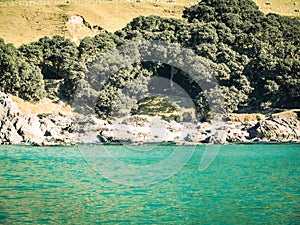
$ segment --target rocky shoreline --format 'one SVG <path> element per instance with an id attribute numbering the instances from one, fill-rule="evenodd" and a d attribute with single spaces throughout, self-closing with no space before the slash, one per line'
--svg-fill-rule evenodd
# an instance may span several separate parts
<path id="1" fill-rule="evenodd" d="M 98 119 L 92 116 L 86 117 L 75 114 L 71 116 L 60 113 L 55 113 L 36 115 L 23 115 L 20 111 L 17 104 L 6 94 L 0 92 L 0 144 L 28 144 L 41 146 L 60 145 L 74 145 L 80 143 L 128 143 L 133 144 L 156 143 L 169 143 L 191 145 L 204 143 L 208 143 L 214 134 L 213 128 L 211 124 L 207 122 L 201 123 L 166 121 L 158 117 L 140 116 L 131 116 L 108 121 Z M 300 110 L 291 110 L 289 111 L 266 116 L 259 114 L 230 114 L 228 120 L 224 125 L 222 131 L 224 135 L 222 139 L 218 140 L 218 143 L 239 143 L 270 142 L 283 143 L 287 142 L 300 143 Z"/>

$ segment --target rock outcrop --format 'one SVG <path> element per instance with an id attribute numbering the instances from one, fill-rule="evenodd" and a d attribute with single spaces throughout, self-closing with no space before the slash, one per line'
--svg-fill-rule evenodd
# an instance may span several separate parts
<path id="1" fill-rule="evenodd" d="M 134 116 L 117 120 L 102 128 L 99 136 L 102 142 L 121 142 L 140 143 L 163 142 L 171 142 L 179 144 L 194 144 L 214 142 L 219 144 L 234 142 L 244 143 L 257 142 L 293 142 L 300 143 L 300 121 L 299 119 L 300 111 L 290 111 L 286 113 L 274 114 L 266 118 L 263 116 L 255 116 L 256 119 L 252 119 L 248 121 L 227 121 L 221 129 L 216 131 L 216 127 L 214 127 L 209 123 L 187 123 L 189 122 L 180 123 L 173 121 L 168 122 L 164 121 L 159 118 L 143 116 Z"/>
<path id="2" fill-rule="evenodd" d="M 82 17 L 83 16 L 77 15 L 71 15 L 66 24 L 66 29 L 67 31 L 65 35 L 66 35 L 71 38 L 72 41 L 79 44 L 79 41 L 85 37 L 88 36 L 94 36 L 98 34 L 106 32 L 105 31 L 105 30 L 99 26 L 95 25 L 93 26 Z"/>
<path id="3" fill-rule="evenodd" d="M 17 104 L 13 102 L 11 98 L 10 98 L 5 94 L 0 92 L 0 120 L 1 118 L 0 127 L 0 144 L 15 144 L 19 143 L 23 140 L 22 138 L 17 131 L 15 125 L 17 122 L 20 115 L 20 113 Z"/>
<path id="4" fill-rule="evenodd" d="M 130 116 L 108 121 L 98 119 L 92 116 L 86 117 L 75 114 L 73 115 L 63 115 L 59 113 L 54 113 L 38 115 L 25 115 L 21 114 L 16 103 L 14 103 L 10 97 L 3 93 L 0 93 L 0 144 L 21 144 L 44 145 L 70 145 L 78 143 L 130 143 L 137 144 L 166 142 L 180 144 L 192 144 L 207 143 L 213 140 L 214 143 L 239 142 L 295 142 L 300 143 L 300 110 L 292 110 L 287 112 L 274 114 L 268 117 L 256 115 L 252 116 L 243 115 L 240 121 L 237 116 L 228 117 L 230 120 L 218 127 L 213 126 L 208 122 L 201 123 L 166 121 L 159 117 L 143 116 Z"/>
<path id="5" fill-rule="evenodd" d="M 263 121 L 259 122 L 252 127 L 248 129 L 250 139 L 255 139 L 256 141 L 273 142 L 289 142 L 291 141 L 296 142 L 300 142 L 300 110 L 292 111 L 281 113 L 271 115 L 269 118 Z"/>
<path id="6" fill-rule="evenodd" d="M 66 130 L 72 125 L 73 121 L 71 118 L 66 117 L 58 115 L 22 115 L 19 110 L 17 104 L 12 101 L 12 99 L 5 94 L 0 92 L 0 116 L 1 120 L 0 127 L 0 144 L 21 144 L 46 145 L 69 144 L 74 144 L 75 140 L 70 133 Z"/>

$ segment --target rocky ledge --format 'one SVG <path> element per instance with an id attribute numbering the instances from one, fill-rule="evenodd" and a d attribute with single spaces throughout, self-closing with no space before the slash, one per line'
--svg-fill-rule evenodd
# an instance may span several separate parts
<path id="1" fill-rule="evenodd" d="M 213 136 L 217 143 L 238 142 L 293 142 L 300 143 L 300 110 L 292 110 L 285 112 L 274 114 L 267 117 L 260 114 L 246 114 L 242 115 L 234 114 L 229 115 L 229 119 L 217 133 L 210 123 L 197 123 L 166 121 L 158 117 L 140 116 L 131 116 L 108 121 L 98 119 L 92 116 L 87 117 L 75 114 L 71 116 L 58 113 L 54 114 L 28 115 L 24 115 L 20 113 L 18 106 L 10 97 L 3 93 L 0 93 L 0 144 L 21 144 L 44 145 L 71 145 L 79 143 L 128 143 L 137 144 L 162 142 L 180 144 L 190 144 L 209 143 Z M 220 136 L 221 133 L 221 138 L 215 138 Z"/>

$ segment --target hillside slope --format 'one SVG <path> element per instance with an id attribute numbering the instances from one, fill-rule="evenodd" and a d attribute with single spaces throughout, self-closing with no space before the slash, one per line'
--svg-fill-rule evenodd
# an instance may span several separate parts
<path id="1" fill-rule="evenodd" d="M 142 15 L 146 16 L 151 15 L 157 15 L 165 17 L 171 17 L 180 18 L 184 7 L 183 5 L 163 4 L 157 6 L 157 7 L 150 3 L 131 3 L 125 2 L 111 3 L 107 2 L 100 4 L 76 4 L 54 5 L 41 5 L 19 6 L 4 6 L 0 7 L 0 36 L 7 42 L 12 43 L 17 46 L 35 41 L 44 36 L 64 35 L 69 38 L 72 38 L 77 35 L 79 39 L 93 34 L 88 29 L 76 30 L 69 29 L 67 25 L 68 19 L 73 15 L 81 15 L 91 26 L 98 25 L 108 31 L 113 32 L 123 27 L 134 18 Z"/>
<path id="2" fill-rule="evenodd" d="M 113 32 L 122 28 L 134 18 L 142 15 L 146 16 L 151 15 L 156 15 L 166 17 L 180 18 L 185 7 L 195 3 L 190 0 L 180 0 L 176 2 L 168 3 L 165 0 L 158 3 L 142 2 L 115 2 L 111 1 L 107 2 L 101 2 L 101 4 L 77 4 L 76 2 L 83 2 L 78 0 L 73 3 L 55 4 L 48 5 L 44 4 L 31 4 L 36 1 L 15 1 L 13 2 L 0 0 L 0 36 L 5 42 L 12 43 L 17 46 L 35 41 L 44 36 L 63 35 L 70 39 L 75 38 L 76 40 L 95 34 L 86 27 L 80 27 L 75 29 L 67 25 L 68 19 L 73 15 L 80 15 L 92 26 L 97 25 L 108 31 Z M 299 12 L 300 0 L 274 0 L 270 1 L 260 0 L 254 0 L 261 10 L 266 13 L 273 12 L 283 15 L 294 16 L 299 16 Z"/>

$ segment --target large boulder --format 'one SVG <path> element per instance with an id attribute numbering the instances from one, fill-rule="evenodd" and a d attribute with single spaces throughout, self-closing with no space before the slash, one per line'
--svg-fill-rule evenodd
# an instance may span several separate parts
<path id="1" fill-rule="evenodd" d="M 7 95 L 1 92 L 0 93 L 0 140 L 0 144 L 18 144 L 22 142 L 22 137 L 18 134 L 17 130 L 14 125 L 18 119 L 19 115 L 20 117 L 20 112 L 18 107 L 16 103 L 12 101 L 12 99 Z"/>
<path id="2" fill-rule="evenodd" d="M 0 144 L 18 144 L 22 142 L 23 140 L 23 139 L 19 134 L 15 128 L 12 122 L 7 119 L 5 119 L 0 122 Z"/>
<path id="3" fill-rule="evenodd" d="M 250 139 L 260 139 L 261 141 L 286 142 L 300 142 L 300 121 L 299 119 L 300 111 L 294 110 L 295 111 L 290 111 L 282 113 L 274 114 L 272 115 L 263 122 L 259 122 L 254 126 L 248 129 Z"/>
<path id="4" fill-rule="evenodd" d="M 76 142 L 74 135 L 72 134 L 74 131 L 73 124 L 76 119 L 71 117 L 72 116 L 64 116 L 52 114 L 48 114 L 50 115 L 38 115 L 39 119 L 40 125 L 39 127 L 44 137 L 43 145 L 47 145 L 68 144 L 75 144 Z"/>
<path id="5" fill-rule="evenodd" d="M 24 116 L 19 118 L 15 125 L 18 132 L 23 138 L 23 142 L 29 143 L 33 143 L 39 145 L 40 145 L 43 143 L 44 139 L 44 134 L 40 128 L 41 125 L 38 117 L 33 115 L 28 115 L 30 116 Z"/>
<path id="6" fill-rule="evenodd" d="M 12 119 L 15 117 L 20 115 L 20 112 L 18 106 L 9 96 L 4 93 L 0 92 L 0 117 L 1 121 L 4 119 Z"/>

